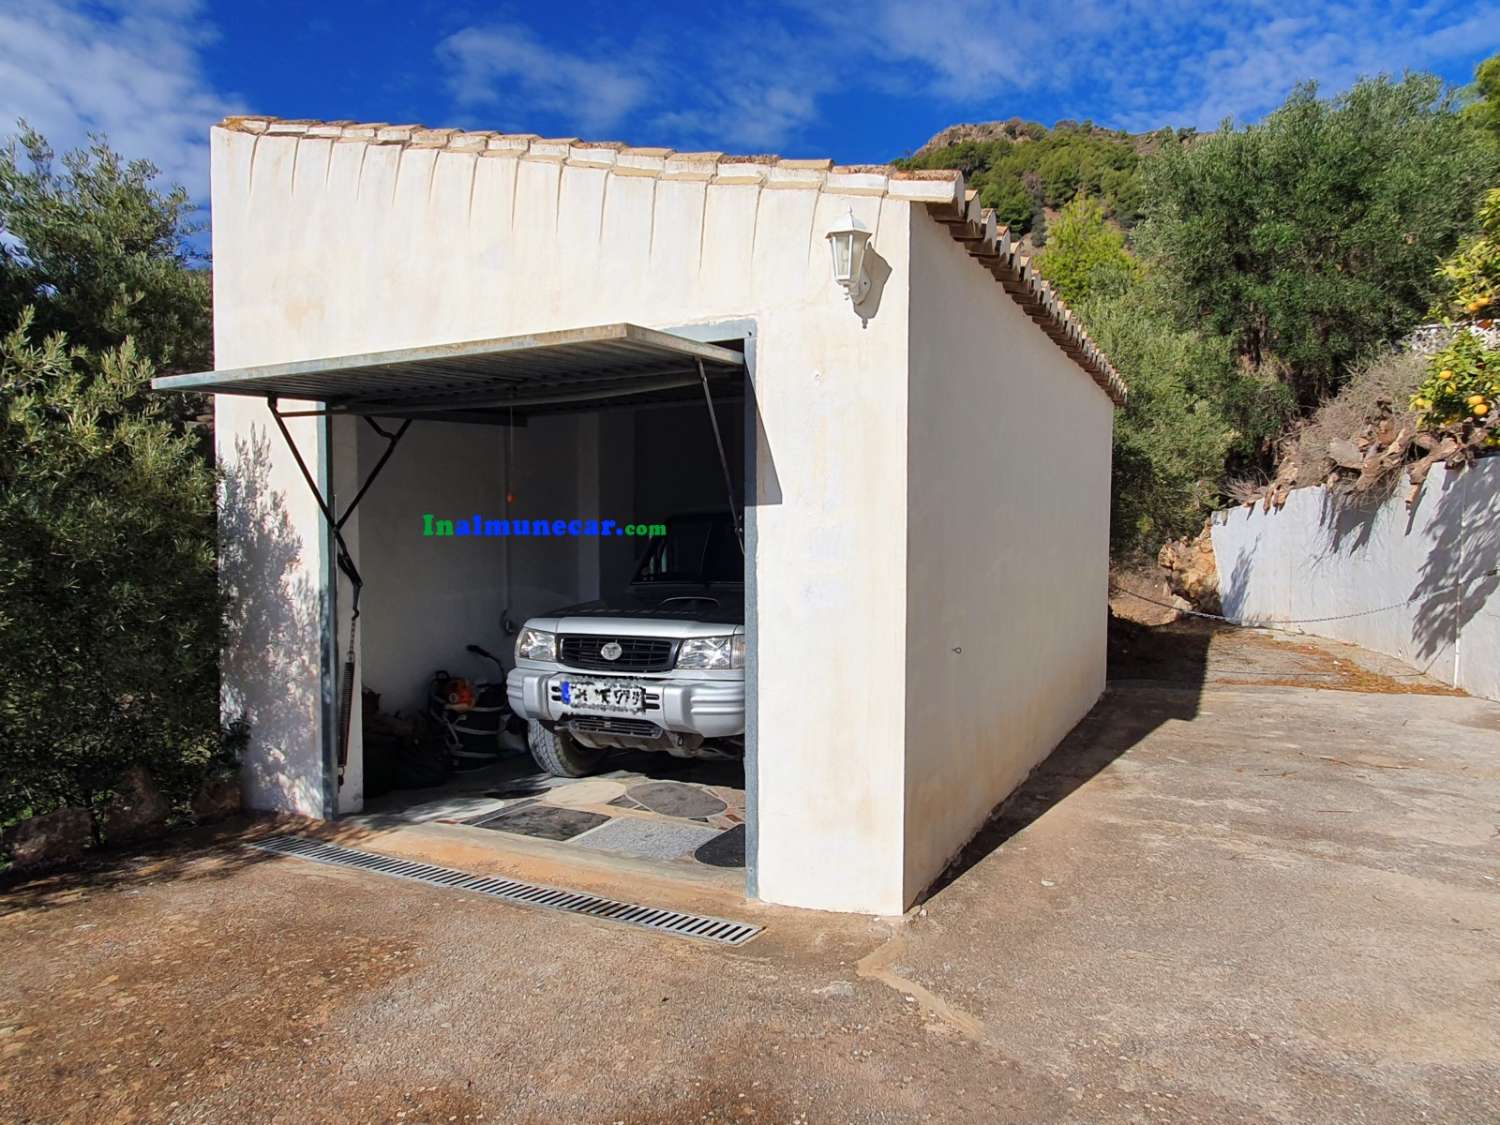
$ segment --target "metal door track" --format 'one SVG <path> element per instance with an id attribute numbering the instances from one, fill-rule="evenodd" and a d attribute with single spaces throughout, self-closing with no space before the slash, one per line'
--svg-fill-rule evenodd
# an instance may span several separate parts
<path id="1" fill-rule="evenodd" d="M 683 937 L 734 946 L 743 945 L 760 933 L 763 927 L 725 919 L 610 900 L 593 895 L 498 877 L 484 877 L 420 862 L 401 860 L 297 836 L 277 836 L 248 845 L 258 850 L 403 878 L 439 887 L 487 895 L 512 903 L 593 917 Z"/>

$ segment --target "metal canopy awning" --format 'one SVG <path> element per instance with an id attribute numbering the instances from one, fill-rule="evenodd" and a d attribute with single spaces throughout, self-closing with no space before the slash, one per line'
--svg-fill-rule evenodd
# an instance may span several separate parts
<path id="1" fill-rule="evenodd" d="M 740 375 L 745 369 L 741 352 L 626 323 L 595 327 L 157 378 L 154 389 L 321 401 L 327 413 L 472 421 L 497 420 L 513 412 L 522 414 L 561 409 L 584 409 L 615 399 L 669 399 L 715 375 Z"/>

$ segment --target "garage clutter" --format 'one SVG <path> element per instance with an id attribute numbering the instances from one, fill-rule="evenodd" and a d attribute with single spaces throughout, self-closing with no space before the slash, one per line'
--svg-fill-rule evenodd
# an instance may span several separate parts
<path id="1" fill-rule="evenodd" d="M 480 646 L 470 644 L 467 651 L 495 665 L 496 679 L 477 680 L 451 675 L 445 668 L 433 672 L 424 713 L 413 718 L 382 712 L 379 693 L 365 688 L 363 695 L 364 792 L 368 798 L 397 789 L 423 789 L 442 785 L 454 774 L 480 769 L 497 763 L 506 756 L 526 753 L 523 722 L 510 710 L 505 691 L 505 671 L 498 658 Z"/>

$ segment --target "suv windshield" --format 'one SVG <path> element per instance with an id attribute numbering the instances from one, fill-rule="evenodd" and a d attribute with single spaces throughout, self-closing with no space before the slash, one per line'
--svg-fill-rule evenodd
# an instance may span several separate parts
<path id="1" fill-rule="evenodd" d="M 633 582 L 645 584 L 671 582 L 702 584 L 743 582 L 744 559 L 728 514 L 678 516 L 668 521 L 666 536 L 653 540 L 637 569 Z"/>

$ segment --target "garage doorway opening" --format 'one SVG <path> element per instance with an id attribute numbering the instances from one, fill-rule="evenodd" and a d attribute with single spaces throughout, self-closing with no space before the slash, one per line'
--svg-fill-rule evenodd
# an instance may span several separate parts
<path id="1" fill-rule="evenodd" d="M 529 417 L 523 426 L 418 422 L 358 509 L 358 558 L 364 586 L 359 638 L 363 728 L 346 770 L 341 802 L 385 820 L 446 822 L 551 843 L 568 852 L 600 852 L 683 865 L 744 868 L 748 817 L 744 681 L 750 646 L 741 639 L 737 667 L 696 673 L 728 687 L 722 699 L 740 718 L 705 734 L 690 730 L 672 700 L 693 635 L 744 635 L 748 558 L 740 549 L 746 480 L 745 395 L 720 383 L 713 394 L 717 439 L 702 395 L 572 408 Z M 549 635 L 556 659 L 517 661 L 517 641 L 527 628 Z M 591 706 L 579 694 L 602 683 L 630 695 L 621 705 Z M 357 430 L 361 469 L 383 454 L 378 433 Z M 466 519 L 470 535 L 431 534 Z M 552 756 L 566 746 L 566 765 Z"/>

